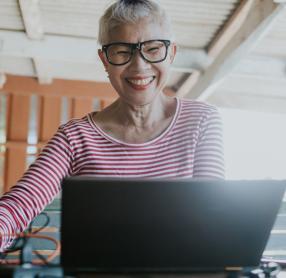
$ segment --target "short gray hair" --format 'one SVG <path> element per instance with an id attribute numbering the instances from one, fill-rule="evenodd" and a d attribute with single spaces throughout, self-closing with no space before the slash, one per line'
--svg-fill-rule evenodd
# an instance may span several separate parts
<path id="1" fill-rule="evenodd" d="M 119 0 L 114 3 L 109 7 L 106 10 L 100 19 L 99 24 L 98 41 L 101 46 L 108 43 L 109 36 L 111 31 L 116 27 L 123 23 L 134 23 L 138 22 L 141 18 L 151 18 L 152 22 L 156 22 L 165 27 L 169 31 L 171 36 L 171 24 L 169 19 L 165 11 L 159 4 L 152 0 Z"/>

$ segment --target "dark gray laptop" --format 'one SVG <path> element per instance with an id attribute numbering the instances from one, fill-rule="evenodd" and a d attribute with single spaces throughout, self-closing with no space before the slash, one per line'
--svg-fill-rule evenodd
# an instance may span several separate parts
<path id="1" fill-rule="evenodd" d="M 120 272 L 170 273 L 188 273 L 198 270 L 222 270 L 228 267 L 258 266 L 282 200 L 286 185 L 285 181 L 238 181 L 160 180 L 143 180 L 139 181 L 129 180 L 105 180 L 88 177 L 73 177 L 65 179 L 63 183 L 61 232 L 62 250 L 61 262 L 64 268 L 80 271 L 107 272 L 111 273 Z"/>

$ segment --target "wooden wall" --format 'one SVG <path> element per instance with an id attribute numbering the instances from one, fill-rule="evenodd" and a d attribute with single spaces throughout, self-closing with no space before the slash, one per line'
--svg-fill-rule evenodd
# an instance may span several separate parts
<path id="1" fill-rule="evenodd" d="M 0 154 L 4 160 L 4 165 L 2 171 L 2 188 L 0 188 L 0 194 L 6 191 L 17 182 L 27 167 L 27 146 L 33 146 L 40 149 L 55 132 L 61 123 L 62 117 L 63 100 L 65 99 L 68 104 L 66 119 L 81 117 L 94 109 L 95 99 L 99 104 L 98 109 L 102 109 L 116 99 L 116 94 L 110 84 L 106 83 L 102 83 L 78 81 L 56 80 L 50 85 L 40 85 L 35 78 L 15 76 L 11 75 L 7 77 L 7 81 L 2 89 L 0 89 L 0 94 L 4 96 L 5 102 L 5 128 L 6 140 L 0 144 L 1 150 Z M 34 112 L 36 124 L 37 141 L 32 144 L 28 143 L 29 128 L 31 121 L 31 113 Z M 31 105 L 31 98 L 36 99 L 36 107 Z M 36 113 L 32 109 L 36 109 Z"/>

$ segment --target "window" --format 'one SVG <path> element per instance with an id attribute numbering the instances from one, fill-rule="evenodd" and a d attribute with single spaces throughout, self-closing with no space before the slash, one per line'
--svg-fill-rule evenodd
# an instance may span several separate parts
<path id="1" fill-rule="evenodd" d="M 221 109 L 224 126 L 225 155 L 226 169 L 226 179 L 286 179 L 286 130 L 285 126 L 286 120 L 286 114 L 269 114 L 230 109 Z M 272 257 L 276 259 L 286 259 L 286 196 L 284 196 L 284 200 L 266 248 L 264 255 L 268 257 Z"/>

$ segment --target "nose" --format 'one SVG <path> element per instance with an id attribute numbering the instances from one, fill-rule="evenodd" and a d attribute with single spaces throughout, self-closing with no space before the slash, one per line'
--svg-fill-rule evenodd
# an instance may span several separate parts
<path id="1" fill-rule="evenodd" d="M 150 65 L 150 63 L 148 62 L 141 56 L 140 51 L 141 50 L 137 49 L 133 52 L 133 57 L 132 55 L 130 66 L 138 68 L 148 68 Z"/>

